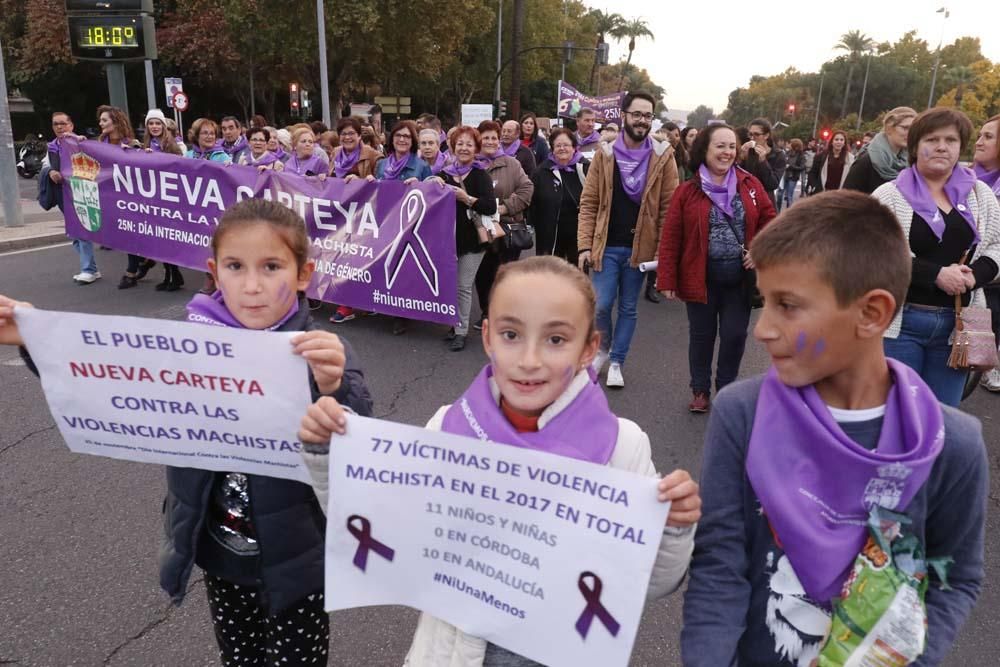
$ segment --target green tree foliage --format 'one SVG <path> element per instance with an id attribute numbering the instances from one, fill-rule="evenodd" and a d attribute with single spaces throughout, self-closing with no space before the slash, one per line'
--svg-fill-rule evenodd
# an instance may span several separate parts
<path id="1" fill-rule="evenodd" d="M 636 40 L 642 38 L 648 38 L 652 40 L 654 36 L 645 20 L 641 18 L 637 18 L 626 21 L 621 29 L 621 35 L 620 39 L 628 38 L 628 55 L 626 61 L 626 68 L 631 65 L 631 62 L 636 45 Z M 618 86 L 619 90 L 624 89 L 624 76 L 625 70 L 623 70 L 623 75 Z"/>
<path id="2" fill-rule="evenodd" d="M 850 94 L 854 71 L 862 56 L 874 46 L 873 40 L 859 30 L 852 30 L 842 36 L 840 41 L 835 45 L 836 49 L 847 51 L 847 58 L 849 65 L 844 96 L 842 101 L 841 116 L 845 115 Z"/>
<path id="3" fill-rule="evenodd" d="M 686 121 L 688 126 L 702 128 L 706 126 L 708 121 L 715 118 L 715 113 L 712 108 L 704 105 L 700 105 L 689 113 Z"/>

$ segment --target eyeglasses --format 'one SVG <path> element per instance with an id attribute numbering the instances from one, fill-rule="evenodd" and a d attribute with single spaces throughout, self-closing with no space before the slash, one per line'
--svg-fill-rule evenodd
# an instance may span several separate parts
<path id="1" fill-rule="evenodd" d="M 54 126 L 63 126 L 70 125 L 70 123 L 65 121 L 55 121 L 51 124 Z"/>
<path id="2" fill-rule="evenodd" d="M 646 113 L 635 111 L 624 112 L 634 122 L 642 120 L 649 122 L 654 118 L 654 113 Z"/>
<path id="3" fill-rule="evenodd" d="M 396 133 L 395 138 L 410 140 L 412 140 L 412 136 L 410 134 Z"/>
<path id="4" fill-rule="evenodd" d="M 213 136 L 217 133 L 213 130 L 203 130 L 199 132 L 199 136 Z"/>
<path id="5" fill-rule="evenodd" d="M 766 136 L 766 133 L 760 132 L 749 132 L 749 136 L 753 138 L 757 138 L 761 137 Z"/>

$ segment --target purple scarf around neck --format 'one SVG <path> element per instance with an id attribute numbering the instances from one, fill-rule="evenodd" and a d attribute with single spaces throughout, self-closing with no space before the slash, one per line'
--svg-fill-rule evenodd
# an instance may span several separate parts
<path id="1" fill-rule="evenodd" d="M 992 170 L 988 170 L 977 163 L 973 168 L 978 179 L 990 187 L 995 196 L 1000 197 L 1000 168 Z"/>
<path id="2" fill-rule="evenodd" d="M 511 157 L 515 157 L 522 144 L 520 141 L 515 140 L 513 143 L 506 147 L 501 141 L 500 147 L 498 152 L 501 152 L 505 155 Z"/>
<path id="3" fill-rule="evenodd" d="M 299 159 L 297 153 L 292 155 L 291 159 L 286 164 L 286 171 L 302 176 L 307 176 L 306 171 L 311 171 L 314 175 L 325 174 L 328 170 L 327 166 L 319 156 L 313 155 L 303 160 Z"/>
<path id="4" fill-rule="evenodd" d="M 594 130 L 591 134 L 586 137 L 581 136 L 578 131 L 577 134 L 578 144 L 581 146 L 588 145 L 594 143 L 598 143 L 600 140 L 600 132 Z"/>
<path id="5" fill-rule="evenodd" d="M 400 159 L 394 150 L 389 156 L 385 158 L 385 166 L 383 172 L 383 180 L 397 180 L 409 162 L 411 157 L 411 153 L 407 153 Z"/>
<path id="6" fill-rule="evenodd" d="M 220 147 L 231 157 L 236 153 L 248 147 L 248 142 L 245 136 L 241 134 L 239 138 L 232 144 L 228 144 L 223 140 Z"/>
<path id="7" fill-rule="evenodd" d="M 334 170 L 336 178 L 344 178 L 350 174 L 359 161 L 361 156 L 362 148 L 360 142 L 355 150 L 348 154 L 342 147 L 337 153 L 334 160 Z"/>
<path id="8" fill-rule="evenodd" d="M 225 304 L 221 291 L 217 290 L 212 295 L 198 294 L 187 304 L 187 321 L 216 326 L 246 329 L 244 325 L 238 321 Z M 299 303 L 296 297 L 286 314 L 276 323 L 264 330 L 272 331 L 281 327 L 299 311 Z"/>
<path id="9" fill-rule="evenodd" d="M 278 161 L 279 157 L 270 151 L 266 151 L 258 158 L 254 158 L 252 151 L 248 151 L 244 154 L 247 166 L 265 166 L 270 165 Z"/>
<path id="10" fill-rule="evenodd" d="M 578 147 L 571 158 L 566 164 L 562 164 L 553 156 L 551 156 L 549 168 L 553 171 L 560 171 L 571 172 L 575 171 L 576 165 L 580 162 L 583 156 Z"/>
<path id="11" fill-rule="evenodd" d="M 812 385 L 798 389 L 783 384 L 772 367 L 761 386 L 746 458 L 746 473 L 779 543 L 787 555 L 806 592 L 816 602 L 827 603 L 840 593 L 841 587 L 867 536 L 866 521 L 872 505 L 902 512 L 925 482 L 944 443 L 943 412 L 932 391 L 912 369 L 893 359 L 887 359 L 893 382 L 886 401 L 886 410 L 877 447 L 873 452 L 848 439 Z"/>
<path id="12" fill-rule="evenodd" d="M 737 193 L 737 182 L 735 165 L 730 167 L 722 184 L 716 184 L 706 166 L 702 164 L 699 168 L 699 173 L 702 189 L 716 207 L 729 218 L 733 218 L 732 202 Z"/>
<path id="13" fill-rule="evenodd" d="M 554 416 L 539 431 L 519 433 L 504 415 L 491 390 L 492 367 L 487 365 L 478 375 L 462 396 L 446 412 L 442 426 L 442 431 L 499 443 L 556 454 L 603 465 L 608 463 L 617 443 L 619 423 L 609 407 L 605 395 L 588 371 L 587 383 L 568 405 Z"/>
<path id="14" fill-rule="evenodd" d="M 449 162 L 450 156 L 446 153 L 442 151 L 439 151 L 432 166 L 430 164 L 432 175 L 436 175 L 440 173 Z"/>
<path id="15" fill-rule="evenodd" d="M 624 133 L 620 133 L 613 145 L 613 151 L 621 176 L 621 183 L 625 192 L 634 203 L 640 205 L 648 175 L 648 169 L 653 150 L 653 144 L 648 135 L 639 148 L 631 149 L 626 146 L 624 140 Z"/>
<path id="16" fill-rule="evenodd" d="M 448 163 L 442 170 L 442 172 L 455 178 L 459 178 L 463 177 L 467 174 L 474 168 L 484 168 L 483 164 L 478 158 L 467 164 L 463 165 L 456 159 Z"/>
<path id="17" fill-rule="evenodd" d="M 924 179 L 912 165 L 901 171 L 895 181 L 896 188 L 914 210 L 928 225 L 940 242 L 947 225 Z M 960 165 L 956 165 L 944 186 L 944 192 L 949 201 L 965 220 L 973 231 L 976 243 L 981 241 L 974 214 L 967 206 L 967 199 L 977 180 L 975 172 Z"/>

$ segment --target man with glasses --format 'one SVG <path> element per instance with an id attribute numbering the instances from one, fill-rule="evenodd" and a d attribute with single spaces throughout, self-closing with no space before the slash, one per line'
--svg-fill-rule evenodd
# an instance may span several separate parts
<path id="1" fill-rule="evenodd" d="M 624 387 L 622 370 L 636 326 L 638 300 L 644 281 L 638 264 L 655 259 L 660 229 L 674 191 L 678 184 L 678 171 L 670 144 L 649 137 L 656 100 L 647 92 L 630 92 L 624 99 L 622 107 L 623 130 L 613 143 L 603 143 L 596 152 L 580 199 L 578 233 L 579 266 L 585 271 L 590 270 L 597 297 L 596 323 L 602 337 L 601 349 L 594 363 L 598 374 L 606 361 L 611 360 L 606 383 L 608 387 Z M 612 324 L 612 309 L 617 299 L 618 320 Z"/>
<path id="2" fill-rule="evenodd" d="M 39 179 L 39 203 L 46 211 L 56 205 L 62 213 L 64 205 L 62 188 L 63 178 L 59 151 L 62 138 L 74 135 L 74 123 L 67 113 L 57 111 L 52 114 L 51 122 L 55 139 L 48 144 L 48 150 Z M 80 259 L 80 272 L 72 277 L 77 285 L 89 285 L 102 277 L 97 268 L 93 243 L 87 240 L 73 239 L 73 245 Z"/>

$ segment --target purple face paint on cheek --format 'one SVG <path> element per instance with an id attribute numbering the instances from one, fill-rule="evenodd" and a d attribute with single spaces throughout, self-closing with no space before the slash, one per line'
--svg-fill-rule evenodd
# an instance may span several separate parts
<path id="1" fill-rule="evenodd" d="M 797 337 L 795 350 L 796 354 L 801 354 L 804 350 L 806 346 L 807 342 L 807 336 L 805 332 L 800 332 Z"/>
<path id="2" fill-rule="evenodd" d="M 813 357 L 819 357 L 824 353 L 826 348 L 826 344 L 824 339 L 820 338 L 815 344 L 813 350 Z"/>

